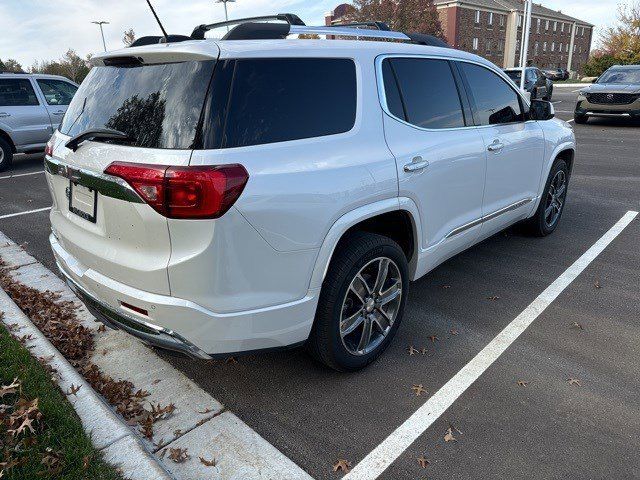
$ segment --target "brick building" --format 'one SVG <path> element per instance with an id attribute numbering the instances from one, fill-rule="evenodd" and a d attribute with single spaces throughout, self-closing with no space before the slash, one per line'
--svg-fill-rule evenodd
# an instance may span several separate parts
<path id="1" fill-rule="evenodd" d="M 434 0 L 438 11 L 447 42 L 455 48 L 475 53 L 484 57 L 502 67 L 511 67 L 519 65 L 524 7 L 523 0 Z M 545 7 L 539 4 L 533 4 L 528 57 L 532 64 L 542 68 L 551 67 L 565 68 L 574 73 L 580 73 L 589 56 L 593 33 L 593 25 L 560 12 Z M 342 23 L 347 18 L 352 7 L 347 4 L 342 4 L 324 17 L 326 25 Z"/>

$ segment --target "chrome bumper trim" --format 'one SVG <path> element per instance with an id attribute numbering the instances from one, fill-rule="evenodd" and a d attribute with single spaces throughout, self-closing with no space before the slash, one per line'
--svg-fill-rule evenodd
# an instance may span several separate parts
<path id="1" fill-rule="evenodd" d="M 58 267 L 70 288 L 74 291 L 92 314 L 101 322 L 112 328 L 123 330 L 150 345 L 165 349 L 179 352 L 196 359 L 210 360 L 212 357 L 175 332 L 164 328 L 135 318 L 122 312 L 115 311 L 112 307 L 97 299 L 77 283 L 58 263 Z"/>
<path id="2" fill-rule="evenodd" d="M 632 116 L 628 113 L 624 112 L 618 113 L 607 113 L 589 112 L 590 111 L 586 112 L 586 115 L 590 116 L 607 117 L 630 117 Z"/>
<path id="3" fill-rule="evenodd" d="M 445 238 L 450 238 L 456 235 L 460 234 L 469 229 L 485 222 L 493 219 L 501 215 L 521 207 L 533 201 L 533 198 L 526 198 L 508 206 L 486 215 L 461 226 L 456 228 L 446 235 Z"/>

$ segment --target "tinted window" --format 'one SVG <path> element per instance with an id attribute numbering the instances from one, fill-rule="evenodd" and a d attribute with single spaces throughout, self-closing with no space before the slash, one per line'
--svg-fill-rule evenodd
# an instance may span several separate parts
<path id="1" fill-rule="evenodd" d="M 93 67 L 73 98 L 60 127 L 62 133 L 73 136 L 92 128 L 108 128 L 121 131 L 135 139 L 133 145 L 152 148 L 182 149 L 191 148 L 194 141 L 198 122 L 214 67 L 215 61 L 191 61 L 178 63 L 138 66 L 103 66 Z"/>
<path id="2" fill-rule="evenodd" d="M 37 82 L 44 95 L 46 100 L 49 105 L 69 105 L 78 87 L 67 82 L 59 80 L 45 79 L 38 79 Z"/>
<path id="3" fill-rule="evenodd" d="M 401 95 L 406 112 L 406 121 L 414 125 L 424 128 L 435 129 L 461 127 L 465 125 L 463 112 L 456 84 L 448 61 L 440 60 L 408 58 L 385 59 L 384 63 L 389 62 L 396 75 Z"/>
<path id="4" fill-rule="evenodd" d="M 385 91 L 386 102 L 388 110 L 396 117 L 406 120 L 406 116 L 398 88 L 397 81 L 389 60 L 385 60 L 382 65 L 383 75 L 383 80 Z"/>
<path id="5" fill-rule="evenodd" d="M 523 121 L 524 118 L 517 93 L 501 78 L 489 69 L 470 63 L 460 62 L 459 65 L 465 76 L 469 87 L 469 94 L 472 105 L 475 122 L 479 125 L 499 124 Z"/>
<path id="6" fill-rule="evenodd" d="M 244 59 L 233 62 L 233 82 L 229 95 L 226 119 L 222 124 L 221 147 L 225 148 L 264 144 L 336 134 L 351 130 L 355 122 L 357 98 L 355 66 L 354 61 L 346 59 L 283 58 L 279 59 Z M 212 94 L 221 95 L 219 91 Z"/>
<path id="7" fill-rule="evenodd" d="M 0 79 L 0 106 L 28 106 L 39 105 L 38 101 L 32 86 L 28 79 Z"/>

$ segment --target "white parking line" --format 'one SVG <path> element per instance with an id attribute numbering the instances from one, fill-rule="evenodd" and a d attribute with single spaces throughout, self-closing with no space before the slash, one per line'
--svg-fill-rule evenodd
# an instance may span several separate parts
<path id="1" fill-rule="evenodd" d="M 567 124 L 568 123 L 574 122 L 574 119 L 571 119 L 567 120 Z"/>
<path id="2" fill-rule="evenodd" d="M 556 104 L 562 103 L 562 101 L 556 101 L 551 103 L 555 105 Z"/>
<path id="3" fill-rule="evenodd" d="M 0 220 L 3 219 L 19 216 L 34 213 L 45 211 L 51 209 L 51 207 L 46 207 L 44 208 L 36 209 L 23 212 L 8 214 L 0 216 Z"/>
<path id="4" fill-rule="evenodd" d="M 373 480 L 379 476 L 422 434 L 477 380 L 564 290 L 629 224 L 639 213 L 634 211 L 628 211 L 620 220 L 548 287 L 521 313 L 508 325 L 482 350 L 406 421 L 393 432 L 345 476 L 342 480 Z"/>
<path id="5" fill-rule="evenodd" d="M 8 179 L 13 178 L 25 176 L 40 174 L 44 173 L 43 169 L 42 171 L 32 172 L 17 174 L 10 175 L 6 176 L 2 176 L 1 175 L 0 180 L 4 179 Z"/>

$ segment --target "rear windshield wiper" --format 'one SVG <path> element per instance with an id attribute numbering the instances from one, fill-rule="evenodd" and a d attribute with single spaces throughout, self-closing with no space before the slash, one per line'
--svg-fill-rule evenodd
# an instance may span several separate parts
<path id="1" fill-rule="evenodd" d="M 75 152 L 79 148 L 80 144 L 86 140 L 116 140 L 128 142 L 134 141 L 135 139 L 123 132 L 111 129 L 101 129 L 98 128 L 94 129 L 89 129 L 75 136 L 65 143 L 65 146 Z"/>

